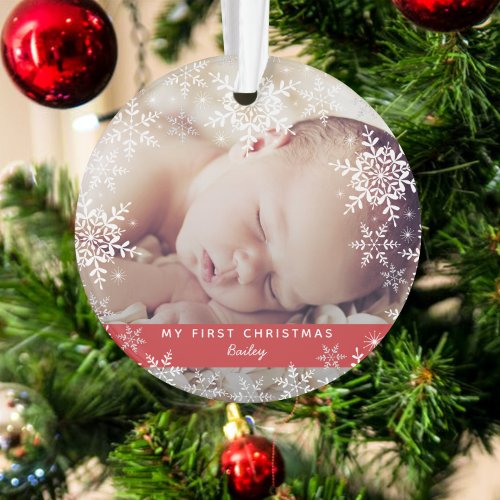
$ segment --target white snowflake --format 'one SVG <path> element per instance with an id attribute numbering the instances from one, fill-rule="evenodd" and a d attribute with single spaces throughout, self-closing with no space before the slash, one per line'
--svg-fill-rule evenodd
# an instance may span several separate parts
<path id="1" fill-rule="evenodd" d="M 227 146 L 228 142 L 228 137 L 224 134 L 225 133 L 221 131 L 216 133 L 213 139 L 213 141 L 217 146 L 222 147 Z"/>
<path id="2" fill-rule="evenodd" d="M 371 350 L 378 346 L 383 337 L 379 332 L 372 331 L 374 332 L 370 332 L 368 336 L 365 335 L 365 341 L 364 339 L 365 348 L 369 348 Z"/>
<path id="3" fill-rule="evenodd" d="M 103 265 L 110 262 L 114 262 L 114 257 L 118 252 L 123 259 L 126 255 L 131 257 L 140 253 L 136 251 L 136 246 L 130 247 L 130 241 L 119 242 L 124 231 L 116 222 L 125 220 L 124 214 L 129 212 L 128 208 L 132 203 L 120 204 L 120 208 L 112 207 L 110 216 L 100 207 L 91 208 L 92 201 L 83 194 L 79 197 L 75 223 L 75 246 L 77 262 L 80 270 L 90 268 L 89 276 L 94 278 L 94 283 L 98 284 L 102 290 L 107 272 Z"/>
<path id="4" fill-rule="evenodd" d="M 406 290 L 404 294 L 401 295 L 403 295 L 403 299 L 405 302 L 408 298 L 411 291 L 411 285 L 408 285 Z"/>
<path id="5" fill-rule="evenodd" d="M 90 178 L 89 189 L 94 189 L 102 184 L 112 192 L 116 192 L 116 177 L 126 174 L 128 170 L 122 166 L 117 165 L 116 161 L 118 153 L 116 149 L 104 155 L 98 150 L 94 150 L 90 158 L 87 170 L 87 174 Z"/>
<path id="6" fill-rule="evenodd" d="M 222 388 L 217 385 L 217 383 L 220 377 L 218 372 L 214 372 L 208 375 L 196 368 L 195 373 L 195 377 L 193 381 L 184 387 L 184 390 L 193 394 L 211 399 L 221 398 L 227 396 L 227 392 Z"/>
<path id="7" fill-rule="evenodd" d="M 340 373 L 340 374 L 334 377 L 331 375 L 323 379 L 318 378 L 317 381 L 319 385 L 316 387 L 322 387 L 328 385 L 339 377 L 342 373 Z"/>
<path id="8" fill-rule="evenodd" d="M 288 75 L 292 70 L 291 68 L 283 64 L 282 63 L 282 59 L 280 58 L 275 58 L 276 63 L 278 63 L 278 72 L 283 74 Z"/>
<path id="9" fill-rule="evenodd" d="M 157 96 L 155 95 L 151 95 L 147 98 L 147 102 L 150 106 L 155 107 L 156 107 L 158 103 Z"/>
<path id="10" fill-rule="evenodd" d="M 173 384 L 174 380 L 177 375 L 181 375 L 185 369 L 180 367 L 172 366 L 171 362 L 173 357 L 171 349 L 163 354 L 163 358 L 161 360 L 157 360 L 154 356 L 146 353 L 146 359 L 150 367 L 146 367 L 148 372 L 164 382 L 171 384 Z"/>
<path id="11" fill-rule="evenodd" d="M 407 248 L 397 252 L 400 255 L 404 258 L 405 258 L 409 261 L 413 259 L 413 262 L 418 263 L 418 262 L 420 255 L 420 248 L 419 246 L 414 249 L 408 248 Z"/>
<path id="12" fill-rule="evenodd" d="M 202 110 L 205 110 L 208 104 L 212 99 L 207 93 L 203 92 L 199 92 L 195 98 L 194 101 L 196 107 Z"/>
<path id="13" fill-rule="evenodd" d="M 416 233 L 408 227 L 403 231 L 401 235 L 408 245 L 408 247 L 401 249 L 398 254 L 408 261 L 413 260 L 414 263 L 418 263 L 420 255 L 420 247 L 419 243 L 421 238 L 422 228 L 419 223 Z M 409 246 L 416 237 L 417 241 L 415 248 L 409 247 Z M 411 233 L 411 237 L 407 236 Z"/>
<path id="14" fill-rule="evenodd" d="M 391 309 L 393 308 L 389 308 L 389 309 L 384 311 L 384 312 L 387 316 L 389 319 L 396 320 L 399 315 L 399 309 L 397 308 Z"/>
<path id="15" fill-rule="evenodd" d="M 168 76 L 169 77 L 165 80 L 165 84 L 170 85 L 177 85 L 180 89 L 181 94 L 185 99 L 188 96 L 192 87 L 204 88 L 208 85 L 205 80 L 201 77 L 200 73 L 208 64 L 207 60 L 194 62 L 193 64 L 184 66 L 174 73 Z"/>
<path id="16" fill-rule="evenodd" d="M 298 396 L 308 392 L 312 390 L 311 383 L 316 370 L 312 369 L 304 370 L 305 369 L 298 370 L 291 362 L 287 371 L 287 376 L 273 378 L 274 383 L 278 384 L 282 391 L 279 397 L 282 399 Z"/>
<path id="17" fill-rule="evenodd" d="M 388 222 L 393 222 L 395 227 L 400 207 L 395 202 L 406 199 L 407 188 L 416 193 L 415 181 L 411 176 L 411 171 L 401 149 L 397 152 L 388 145 L 376 147 L 380 138 L 372 136 L 375 132 L 365 125 L 365 131 L 362 135 L 366 138 L 361 143 L 369 149 L 361 153 L 356 153 L 355 165 L 351 165 L 351 161 L 347 158 L 342 164 L 338 159 L 336 163 L 328 163 L 335 167 L 335 171 L 341 170 L 343 177 L 351 172 L 352 176 L 349 184 L 358 194 L 349 196 L 350 202 L 346 204 L 345 215 L 349 212 L 354 213 L 356 209 L 363 209 L 363 199 L 373 208 L 384 206 L 383 214 L 388 216 Z"/>
<path id="18" fill-rule="evenodd" d="M 103 321 L 105 317 L 106 317 L 112 314 L 112 312 L 109 308 L 110 297 L 109 296 L 98 299 L 93 293 L 88 294 L 89 303 L 93 311 L 99 319 L 99 320 Z"/>
<path id="19" fill-rule="evenodd" d="M 413 229 L 409 227 L 407 227 L 401 232 L 401 236 L 407 243 L 411 243 L 415 237 L 416 237 Z"/>
<path id="20" fill-rule="evenodd" d="M 125 332 L 118 335 L 117 338 L 122 342 L 118 342 L 118 344 L 122 350 L 128 349 L 136 353 L 139 345 L 145 344 L 147 342 L 141 336 L 142 328 L 132 329 L 131 325 L 125 325 Z"/>
<path id="21" fill-rule="evenodd" d="M 397 248 L 400 246 L 398 242 L 386 239 L 387 227 L 387 223 L 382 224 L 375 231 L 371 229 L 365 224 L 361 223 L 361 227 L 362 239 L 350 243 L 350 247 L 356 250 L 360 250 L 364 253 L 361 262 L 361 266 L 364 267 L 373 260 L 377 261 L 385 267 L 389 266 L 386 252 Z"/>
<path id="22" fill-rule="evenodd" d="M 264 402 L 272 400 L 272 395 L 262 390 L 264 378 L 262 377 L 250 383 L 247 378 L 239 376 L 239 386 L 240 390 L 229 394 L 229 399 L 240 402 Z"/>
<path id="23" fill-rule="evenodd" d="M 151 133 L 149 128 L 151 124 L 155 123 L 161 114 L 161 112 L 157 112 L 139 113 L 137 98 L 133 97 L 127 104 L 126 109 L 119 112 L 112 120 L 110 126 L 111 130 L 107 132 L 103 138 L 104 143 L 122 143 L 124 156 L 130 161 L 136 151 L 136 147 L 138 143 L 153 147 L 159 147 L 159 142 Z"/>
<path id="24" fill-rule="evenodd" d="M 119 267 L 116 267 L 112 272 L 111 274 L 112 278 L 111 277 L 112 281 L 114 281 L 118 284 L 122 284 L 125 280 L 127 275 L 126 274 L 124 270 Z"/>
<path id="25" fill-rule="evenodd" d="M 322 354 L 315 359 L 324 362 L 324 368 L 329 368 L 327 367 L 336 368 L 340 368 L 339 362 L 346 358 L 347 356 L 338 352 L 339 348 L 339 344 L 338 343 L 332 347 L 329 347 L 325 345 L 322 346 L 323 350 L 323 354 Z"/>
<path id="26" fill-rule="evenodd" d="M 303 71 L 306 75 L 307 74 L 318 71 L 316 69 L 312 67 L 307 65 L 303 65 Z"/>
<path id="27" fill-rule="evenodd" d="M 377 121 L 381 118 L 376 112 L 365 100 L 358 96 L 358 97 L 355 101 L 354 108 L 352 109 L 356 110 L 357 108 L 356 118 L 361 121 L 369 122 L 373 120 Z"/>
<path id="28" fill-rule="evenodd" d="M 168 120 L 170 127 L 167 134 L 179 137 L 181 142 L 185 142 L 186 138 L 190 136 L 195 136 L 199 135 L 198 131 L 194 126 L 194 118 L 190 116 L 182 109 L 176 116 L 169 116 Z"/>
<path id="29" fill-rule="evenodd" d="M 314 81 L 313 90 L 300 89 L 299 94 L 309 103 L 304 110 L 302 114 L 303 118 L 314 116 L 318 116 L 322 124 L 326 126 L 330 112 L 340 110 L 340 106 L 335 99 L 338 93 L 339 89 L 338 85 L 325 84 L 324 80 L 321 77 L 317 76 Z"/>
<path id="30" fill-rule="evenodd" d="M 408 283 L 404 276 L 405 276 L 406 268 L 400 269 L 396 269 L 392 263 L 388 271 L 384 271 L 380 273 L 385 279 L 383 287 L 390 287 L 396 292 L 398 291 L 399 285 Z"/>
<path id="31" fill-rule="evenodd" d="M 245 156 L 252 151 L 258 135 L 272 128 L 278 132 L 291 133 L 292 124 L 283 113 L 285 106 L 282 100 L 282 96 L 290 97 L 290 91 L 295 90 L 299 82 L 290 81 L 286 84 L 282 79 L 277 86 L 271 77 L 265 77 L 261 80 L 256 100 L 252 104 L 245 106 L 238 103 L 234 98 L 232 86 L 228 75 L 223 76 L 219 73 L 215 74 L 211 73 L 213 83 L 217 84 L 217 90 L 227 91 L 220 100 L 224 111 L 216 110 L 204 125 L 207 126 L 224 128 L 227 122 L 233 131 L 241 133 L 240 139 Z"/>
<path id="32" fill-rule="evenodd" d="M 348 133 L 343 139 L 343 144 L 349 149 L 353 149 L 354 146 L 356 142 L 356 137 L 354 134 L 350 133 Z"/>
<path id="33" fill-rule="evenodd" d="M 355 355 L 354 353 L 351 357 L 355 360 L 355 362 L 351 362 L 351 367 L 355 367 L 356 365 L 360 363 L 360 362 L 364 357 L 365 356 L 362 352 L 360 355 L 359 350 L 359 349 L 357 346 L 355 349 Z"/>
<path id="34" fill-rule="evenodd" d="M 415 216 L 416 215 L 414 210 L 409 207 L 403 212 L 403 214 L 408 220 L 412 220 Z"/>

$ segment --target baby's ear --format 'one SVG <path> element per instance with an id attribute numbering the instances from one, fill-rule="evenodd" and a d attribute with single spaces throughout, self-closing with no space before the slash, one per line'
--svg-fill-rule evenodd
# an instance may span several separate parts
<path id="1" fill-rule="evenodd" d="M 235 160 L 242 159 L 248 156 L 254 157 L 267 155 L 289 143 L 291 138 L 291 134 L 285 130 L 278 131 L 275 129 L 270 129 L 258 136 L 256 142 L 252 144 L 252 148 L 246 155 L 239 142 L 232 146 L 229 153 L 231 159 Z"/>
<path id="2" fill-rule="evenodd" d="M 291 134 L 284 130 L 278 132 L 276 129 L 269 129 L 263 134 L 257 137 L 257 142 L 253 143 L 253 148 L 249 154 L 254 154 L 260 151 L 271 150 L 277 149 L 289 143 L 291 136 Z"/>

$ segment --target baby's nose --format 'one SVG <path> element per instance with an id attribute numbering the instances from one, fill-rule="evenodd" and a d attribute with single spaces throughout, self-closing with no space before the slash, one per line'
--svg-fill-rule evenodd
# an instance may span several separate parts
<path id="1" fill-rule="evenodd" d="M 256 280 L 263 271 L 263 262 L 260 262 L 259 256 L 252 253 L 246 250 L 238 249 L 233 253 L 233 261 L 236 267 L 238 278 L 238 282 L 242 285 L 246 285 L 251 283 Z"/>

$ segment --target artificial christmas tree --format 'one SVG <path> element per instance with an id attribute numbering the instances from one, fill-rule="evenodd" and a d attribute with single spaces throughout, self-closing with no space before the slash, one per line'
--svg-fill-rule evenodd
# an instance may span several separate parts
<path id="1" fill-rule="evenodd" d="M 498 141 L 494 137 L 499 124 L 498 99 L 498 14 L 481 26 L 445 35 L 417 28 L 399 14 L 390 1 L 274 0 L 271 4 L 272 41 L 278 48 L 298 43 L 307 62 L 337 77 L 370 102 L 394 131 L 414 172 L 421 199 L 423 245 L 415 287 L 392 330 L 374 352 L 339 380 L 296 399 L 243 406 L 242 411 L 252 415 L 258 428 L 272 441 L 275 433 L 287 469 L 283 484 L 274 493 L 277 498 L 385 498 L 390 481 L 396 484 L 398 498 L 429 498 L 450 471 L 453 458 L 462 455 L 477 438 L 488 448 L 499 431 L 500 406 L 496 392 L 500 379 L 497 360 L 500 352 L 500 246 Z M 230 487 L 220 470 L 225 404 L 179 391 L 157 380 L 123 355 L 96 319 L 79 283 L 73 248 L 75 196 L 70 179 L 60 176 L 58 197 L 54 196 L 53 166 L 39 166 L 21 170 L 4 183 L 2 197 L 3 266 L 0 272 L 0 382 L 27 385 L 46 400 L 56 418 L 57 445 L 53 471 L 35 485 L 24 485 L 18 497 L 64 496 L 66 472 L 91 457 L 98 457 L 114 478 L 118 493 L 131 498 L 230 498 Z M 165 59 L 174 59 L 198 22 L 217 9 L 216 2 L 183 1 L 170 3 L 159 13 L 155 45 Z M 362 461 L 364 445 L 383 442 L 375 462 L 382 485 L 369 481 L 370 466 Z M 93 306 L 106 315 L 107 301 L 95 299 Z M 1 491 L 1 495 L 16 495 L 13 484 Z"/>

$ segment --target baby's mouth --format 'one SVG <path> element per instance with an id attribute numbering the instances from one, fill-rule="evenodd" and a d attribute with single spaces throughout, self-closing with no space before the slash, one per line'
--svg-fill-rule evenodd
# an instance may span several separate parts
<path id="1" fill-rule="evenodd" d="M 202 279 L 207 283 L 210 283 L 216 285 L 226 281 L 226 282 L 231 280 L 237 277 L 236 267 L 232 266 L 226 269 L 221 269 L 223 270 L 217 268 L 206 250 L 203 250 L 201 264 Z"/>
<path id="2" fill-rule="evenodd" d="M 202 278 L 206 283 L 211 283 L 214 278 L 216 274 L 215 266 L 209 255 L 206 250 L 203 250 L 202 255 L 201 268 Z"/>

